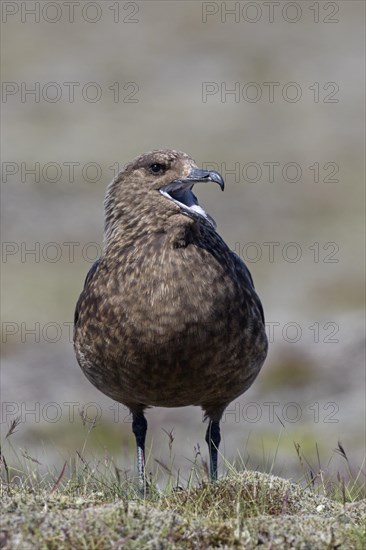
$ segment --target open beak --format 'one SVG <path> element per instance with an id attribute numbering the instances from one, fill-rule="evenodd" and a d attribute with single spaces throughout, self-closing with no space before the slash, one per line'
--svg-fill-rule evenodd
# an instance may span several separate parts
<path id="1" fill-rule="evenodd" d="M 218 184 L 223 191 L 224 189 L 224 181 L 221 175 L 215 171 L 204 170 L 194 167 L 191 170 L 187 177 L 175 180 L 164 186 L 160 190 L 161 194 L 176 204 L 186 213 L 195 218 L 199 217 L 204 218 L 214 227 L 216 227 L 214 220 L 201 207 L 198 202 L 197 198 L 192 191 L 194 184 L 201 182 L 213 182 Z"/>
<path id="2" fill-rule="evenodd" d="M 169 194 L 173 194 L 177 191 L 189 188 L 190 190 L 195 183 L 202 182 L 214 182 L 218 184 L 223 192 L 224 188 L 224 181 L 222 176 L 218 172 L 211 170 L 205 170 L 197 168 L 192 168 L 190 172 L 186 178 L 176 179 L 162 189 Z"/>

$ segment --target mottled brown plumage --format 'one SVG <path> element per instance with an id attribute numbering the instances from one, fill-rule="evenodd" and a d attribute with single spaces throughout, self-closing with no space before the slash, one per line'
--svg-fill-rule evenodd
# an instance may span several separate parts
<path id="1" fill-rule="evenodd" d="M 142 480 L 144 469 L 144 445 L 147 425 L 142 411 L 149 406 L 177 407 L 191 405 L 201 406 L 210 421 L 206 437 L 209 446 L 212 478 L 217 476 L 217 450 L 220 440 L 219 422 L 226 406 L 250 386 L 260 370 L 267 353 L 267 345 L 262 308 L 246 266 L 228 247 L 215 230 L 215 223 L 201 208 L 191 190 L 195 182 L 217 182 L 223 189 L 223 181 L 219 173 L 200 170 L 187 154 L 171 150 L 161 150 L 144 154 L 125 166 L 108 188 L 105 203 L 105 238 L 103 254 L 90 270 L 76 308 L 75 317 L 74 345 L 78 361 L 87 378 L 104 393 L 129 408 L 133 416 L 133 430 L 137 440 L 139 475 Z"/>

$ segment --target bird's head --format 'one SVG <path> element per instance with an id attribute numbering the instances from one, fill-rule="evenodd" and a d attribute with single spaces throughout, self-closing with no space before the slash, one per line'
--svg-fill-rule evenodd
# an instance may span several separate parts
<path id="1" fill-rule="evenodd" d="M 155 220 L 156 225 L 173 215 L 180 214 L 199 220 L 203 220 L 214 225 L 214 221 L 202 208 L 192 190 L 195 184 L 201 182 L 215 182 L 224 190 L 224 181 L 219 172 L 199 169 L 193 159 L 185 153 L 173 150 L 155 150 L 140 156 L 125 166 L 108 187 L 105 203 L 106 217 L 106 231 L 115 229 L 116 224 L 121 224 L 127 227 L 132 225 L 141 227 L 141 220 L 149 221 L 150 225 Z"/>

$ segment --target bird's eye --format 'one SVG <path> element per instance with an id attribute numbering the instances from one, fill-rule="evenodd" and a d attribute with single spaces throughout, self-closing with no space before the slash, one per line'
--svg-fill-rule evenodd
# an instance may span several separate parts
<path id="1" fill-rule="evenodd" d="M 150 169 L 152 173 L 157 174 L 158 174 L 164 171 L 164 166 L 161 164 L 155 163 L 151 165 L 150 164 Z"/>

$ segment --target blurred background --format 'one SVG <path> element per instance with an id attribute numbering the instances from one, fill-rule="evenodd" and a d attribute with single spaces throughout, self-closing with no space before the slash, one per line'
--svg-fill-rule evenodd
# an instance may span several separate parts
<path id="1" fill-rule="evenodd" d="M 72 324 L 74 307 L 91 264 L 100 253 L 103 236 L 103 202 L 106 186 L 123 164 L 143 152 L 164 147 L 187 151 L 200 166 L 218 169 L 226 180 L 226 190 L 195 188 L 202 206 L 216 219 L 219 233 L 249 266 L 265 310 L 271 352 L 253 388 L 228 408 L 223 420 L 221 453 L 236 464 L 299 479 L 304 472 L 295 447 L 299 444 L 305 470 L 347 473 L 348 466 L 356 472 L 363 465 L 365 442 L 364 283 L 364 3 L 357 1 L 319 2 L 107 2 L 2 2 L 2 309 L 1 425 L 3 438 L 15 417 L 22 421 L 12 439 L 14 455 L 36 458 L 41 470 L 56 472 L 77 451 L 96 457 L 112 457 L 118 467 L 132 475 L 136 456 L 128 411 L 101 394 L 84 378 L 72 351 Z M 149 470 L 154 472 L 162 463 L 182 480 L 187 479 L 194 460 L 207 459 L 201 410 L 194 408 L 148 410 Z M 338 441 L 347 454 L 349 465 L 339 451 Z M 88 423 L 82 426 L 80 411 Z"/>

